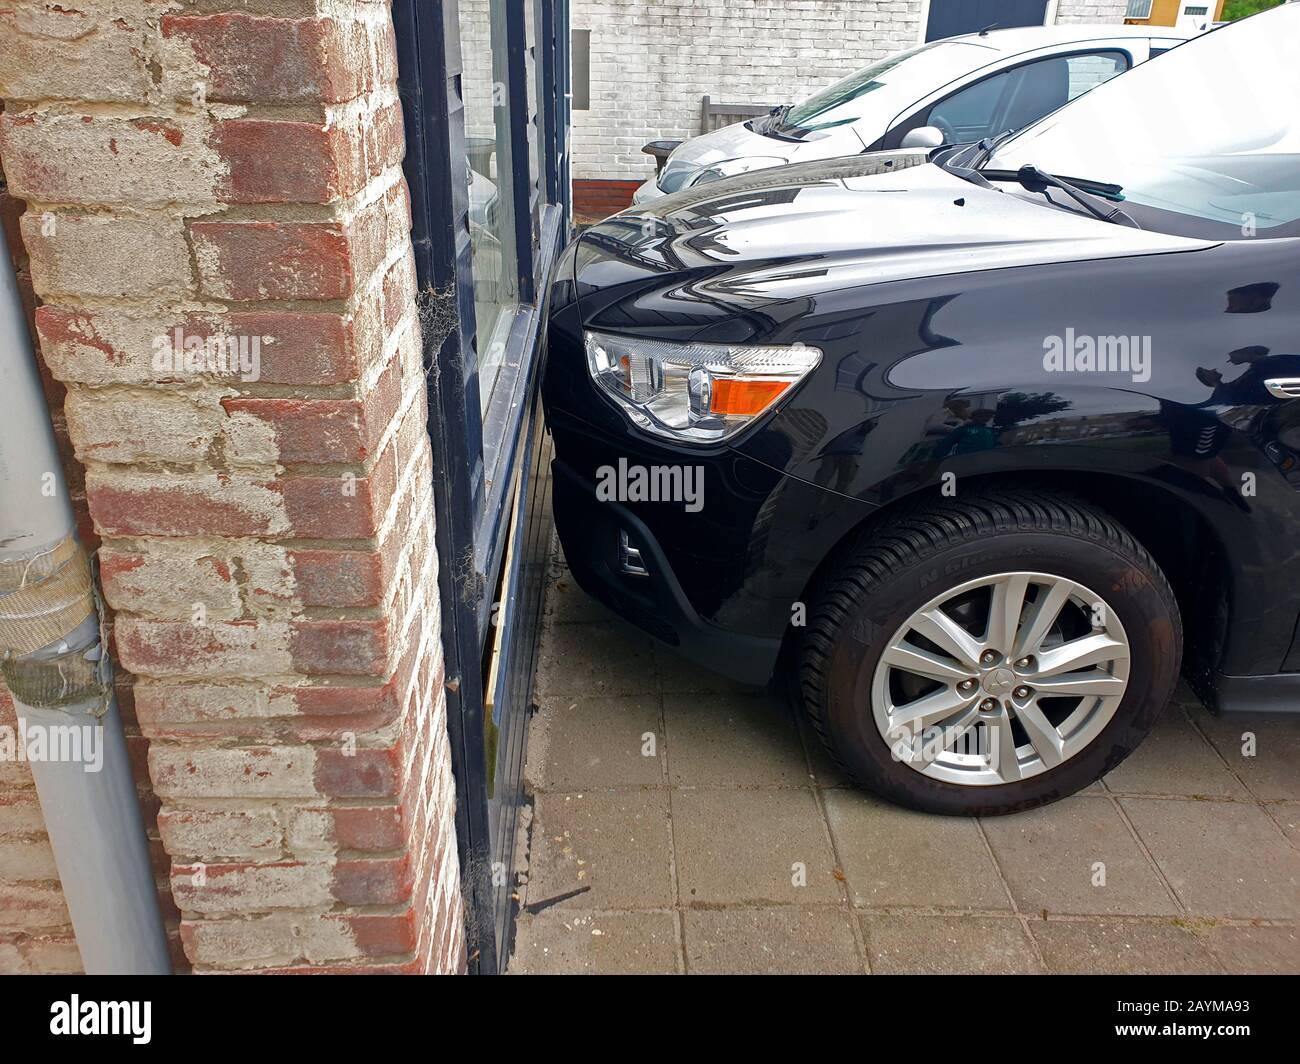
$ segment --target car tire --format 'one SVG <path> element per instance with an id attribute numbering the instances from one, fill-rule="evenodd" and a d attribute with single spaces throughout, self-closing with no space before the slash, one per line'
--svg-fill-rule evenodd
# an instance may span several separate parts
<path id="1" fill-rule="evenodd" d="M 903 806 L 948 815 L 1000 815 L 1044 805 L 1080 790 L 1119 764 L 1144 738 L 1172 693 L 1178 675 L 1182 643 L 1181 620 L 1173 592 L 1156 562 L 1119 523 L 1089 502 L 1038 489 L 1004 489 L 966 498 L 920 502 L 866 533 L 822 582 L 800 651 L 797 676 L 802 703 L 831 755 L 855 783 Z M 952 717 L 935 717 L 962 699 Z"/>

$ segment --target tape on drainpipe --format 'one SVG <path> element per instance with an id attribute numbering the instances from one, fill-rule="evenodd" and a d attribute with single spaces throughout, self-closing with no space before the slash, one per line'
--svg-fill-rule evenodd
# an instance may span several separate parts
<path id="1" fill-rule="evenodd" d="M 93 714 L 101 716 L 108 706 L 111 684 L 102 623 L 103 613 L 95 588 L 88 557 L 76 539 L 68 536 L 46 549 L 26 557 L 5 559 L 0 565 L 0 673 L 14 698 L 33 708 L 83 707 L 88 700 L 97 699 Z M 52 653 L 34 654 L 67 637 L 94 613 L 100 618 L 98 641 Z"/>

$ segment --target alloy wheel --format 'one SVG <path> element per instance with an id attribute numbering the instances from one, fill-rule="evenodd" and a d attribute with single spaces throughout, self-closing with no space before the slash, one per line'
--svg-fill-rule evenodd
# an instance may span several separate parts
<path id="1" fill-rule="evenodd" d="M 1013 783 L 1055 768 L 1084 750 L 1115 715 L 1128 685 L 1131 646 L 1118 617 L 1101 596 L 1069 578 L 1038 572 L 1007 572 L 972 580 L 941 593 L 913 613 L 895 632 L 876 667 L 871 690 L 873 719 L 895 758 L 927 776 L 952 783 L 979 786 Z"/>

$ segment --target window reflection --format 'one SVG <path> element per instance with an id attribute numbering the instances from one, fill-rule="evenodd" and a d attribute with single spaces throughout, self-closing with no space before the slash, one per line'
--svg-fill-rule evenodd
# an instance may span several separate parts
<path id="1" fill-rule="evenodd" d="M 469 216 L 476 325 L 476 347 L 481 410 L 486 410 L 504 361 L 511 316 L 507 311 L 519 301 L 512 252 L 513 219 L 509 144 L 505 17 L 507 0 L 459 0 L 462 69 L 461 92 L 464 108 L 469 187 Z"/>

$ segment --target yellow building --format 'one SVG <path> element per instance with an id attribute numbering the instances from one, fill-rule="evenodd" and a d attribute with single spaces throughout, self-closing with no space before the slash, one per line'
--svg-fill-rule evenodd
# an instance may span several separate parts
<path id="1" fill-rule="evenodd" d="M 1213 23 L 1222 19 L 1224 0 L 1129 0 L 1125 23 L 1132 25 L 1175 26 L 1198 29 L 1209 28 Z"/>

